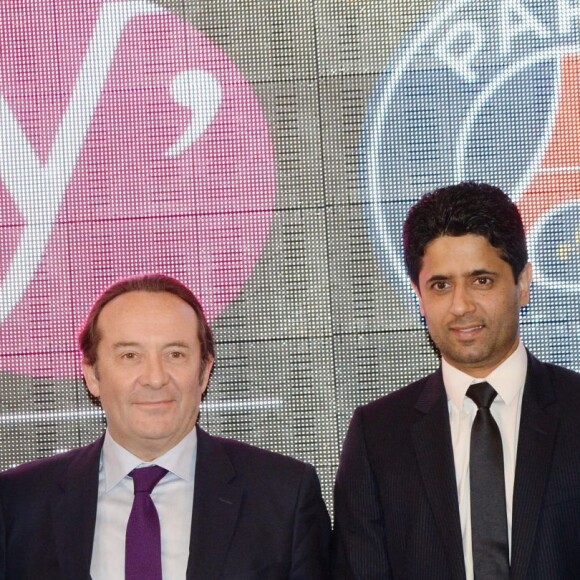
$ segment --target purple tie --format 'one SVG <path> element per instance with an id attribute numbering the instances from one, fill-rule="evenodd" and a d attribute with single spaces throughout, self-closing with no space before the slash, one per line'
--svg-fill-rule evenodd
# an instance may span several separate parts
<path id="1" fill-rule="evenodd" d="M 158 514 L 150 495 L 153 489 L 168 471 L 158 466 L 150 466 L 134 470 L 128 474 L 134 481 L 134 499 L 126 530 L 125 567 L 125 580 L 162 580 L 160 526 Z"/>

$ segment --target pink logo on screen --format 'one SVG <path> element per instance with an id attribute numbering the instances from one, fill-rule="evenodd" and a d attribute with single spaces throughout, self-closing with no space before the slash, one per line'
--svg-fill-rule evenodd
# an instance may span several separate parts
<path id="1" fill-rule="evenodd" d="M 0 6 L 0 213 L 0 370 L 51 377 L 79 375 L 74 339 L 91 304 L 104 288 L 121 277 L 157 271 L 175 275 L 197 293 L 212 321 L 241 291 L 262 253 L 268 234 L 275 198 L 274 153 L 264 113 L 252 89 L 228 56 L 207 38 L 176 15 L 146 0 L 118 2 L 46 0 L 42 2 L 10 1 Z"/>

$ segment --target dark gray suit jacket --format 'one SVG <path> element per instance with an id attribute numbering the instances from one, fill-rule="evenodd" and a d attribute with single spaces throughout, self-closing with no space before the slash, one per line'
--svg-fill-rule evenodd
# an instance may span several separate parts
<path id="1" fill-rule="evenodd" d="M 465 572 L 454 464 L 447 401 L 440 371 L 357 410 L 354 415 L 344 444 L 335 489 L 335 529 L 332 551 L 334 577 L 338 579 L 465 580 Z M 578 580 L 580 576 L 580 375 L 557 366 L 542 363 L 529 354 L 527 376 L 523 395 L 514 487 L 512 538 L 511 580 Z"/>
<path id="2" fill-rule="evenodd" d="M 194 500 L 187 579 L 315 579 L 327 577 L 330 522 L 320 491 L 319 482 L 313 467 L 296 460 L 235 441 L 213 437 L 198 428 L 198 442 Z M 91 445 L 49 458 L 29 463 L 0 474 L 0 580 L 89 580 L 91 556 L 96 516 L 99 463 L 102 443 L 101 439 Z"/>

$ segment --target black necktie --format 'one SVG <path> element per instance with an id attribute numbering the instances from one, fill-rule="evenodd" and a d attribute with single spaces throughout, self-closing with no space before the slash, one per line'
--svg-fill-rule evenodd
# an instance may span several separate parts
<path id="1" fill-rule="evenodd" d="M 470 449 L 470 478 L 472 546 L 475 580 L 509 580 L 509 556 L 503 454 L 501 436 L 498 426 L 490 412 L 490 406 L 497 393 L 487 382 L 470 385 L 466 395 L 479 407 L 472 426 Z"/>

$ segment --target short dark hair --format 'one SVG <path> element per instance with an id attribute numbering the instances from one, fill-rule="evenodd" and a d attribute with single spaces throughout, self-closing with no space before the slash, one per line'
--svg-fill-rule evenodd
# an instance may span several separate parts
<path id="1" fill-rule="evenodd" d="M 516 282 L 528 259 L 525 234 L 521 217 L 516 206 L 504 192 L 497 187 L 482 183 L 468 181 L 438 189 L 422 196 L 409 210 L 403 228 L 404 258 L 408 274 L 412 282 L 417 285 L 427 244 L 441 236 L 462 236 L 468 234 L 480 235 L 486 238 L 490 244 L 498 250 L 502 259 L 510 265 Z"/>
<path id="2" fill-rule="evenodd" d="M 208 323 L 201 304 L 194 294 L 181 282 L 169 276 L 161 274 L 149 274 L 140 276 L 124 279 L 112 285 L 100 295 L 91 310 L 79 335 L 79 346 L 85 362 L 91 365 L 95 365 L 97 358 L 97 348 L 101 338 L 98 328 L 98 319 L 104 307 L 115 298 L 126 293 L 135 292 L 170 293 L 180 298 L 192 307 L 196 314 L 198 322 L 198 333 L 201 345 L 201 365 L 203 371 L 210 360 L 215 359 L 215 343 L 213 333 Z"/>

